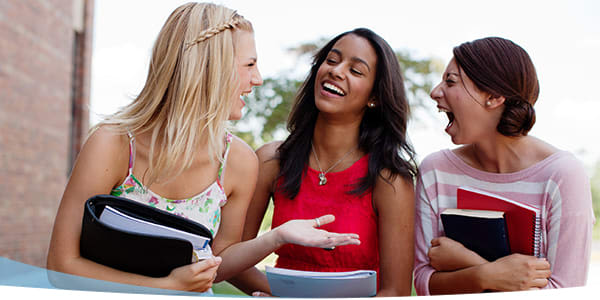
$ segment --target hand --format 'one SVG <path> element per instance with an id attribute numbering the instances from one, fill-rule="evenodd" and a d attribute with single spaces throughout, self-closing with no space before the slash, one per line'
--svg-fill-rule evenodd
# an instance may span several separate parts
<path id="1" fill-rule="evenodd" d="M 214 280 L 217 274 L 217 270 L 222 260 L 221 257 L 212 257 L 187 265 L 172 270 L 167 279 L 171 283 L 170 286 L 174 289 L 187 291 L 204 292 L 211 288 Z"/>
<path id="2" fill-rule="evenodd" d="M 316 229 L 320 226 L 333 222 L 336 218 L 332 215 L 325 215 L 314 219 L 302 220 L 291 220 L 275 228 L 280 244 L 292 243 L 304 246 L 313 247 L 330 248 L 343 245 L 360 245 L 359 235 L 352 233 L 335 233 L 326 231 L 321 229 Z"/>
<path id="3" fill-rule="evenodd" d="M 252 293 L 252 296 L 255 297 L 274 297 L 270 294 L 265 292 L 260 291 L 256 291 Z"/>
<path id="4" fill-rule="evenodd" d="M 545 258 L 537 258 L 533 256 L 518 254 L 513 254 L 501 258 L 484 266 L 482 277 L 486 289 L 505 291 L 526 290 L 546 287 L 548 280 L 551 274 L 550 265 Z"/>
<path id="5" fill-rule="evenodd" d="M 481 264 L 488 262 L 487 261 L 474 252 L 465 247 L 460 243 L 449 238 L 445 237 L 439 237 L 434 239 L 430 242 L 432 246 L 428 252 L 428 256 L 430 260 L 430 265 L 438 271 L 453 271 Z"/>

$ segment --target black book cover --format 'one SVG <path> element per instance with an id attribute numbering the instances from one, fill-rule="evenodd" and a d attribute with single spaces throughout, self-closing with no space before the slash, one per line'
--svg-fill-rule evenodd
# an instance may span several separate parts
<path id="1" fill-rule="evenodd" d="M 104 207 L 108 205 L 136 218 L 185 231 L 212 239 L 210 231 L 203 225 L 159 209 L 125 198 L 108 195 L 97 195 L 87 200 L 85 204 L 80 241 L 81 256 L 96 262 L 122 271 L 140 274 L 153 277 L 161 277 L 166 276 L 175 268 L 192 263 L 193 248 L 190 242 L 182 239 L 163 236 L 155 236 L 130 232 L 103 224 L 99 219 Z"/>
<path id="2" fill-rule="evenodd" d="M 504 212 L 478 210 L 456 209 L 446 209 L 441 215 L 442 222 L 446 236 L 460 243 L 467 248 L 477 253 L 482 257 L 489 261 L 493 261 L 499 258 L 510 254 L 510 249 L 504 216 Z"/>

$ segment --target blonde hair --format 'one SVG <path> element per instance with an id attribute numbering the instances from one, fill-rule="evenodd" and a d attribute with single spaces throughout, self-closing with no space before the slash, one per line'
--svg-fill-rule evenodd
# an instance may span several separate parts
<path id="1" fill-rule="evenodd" d="M 187 3 L 174 10 L 167 20 L 160 32 L 154 45 L 145 86 L 133 102 L 99 123 L 92 131 L 105 124 L 123 134 L 129 131 L 140 133 L 151 132 L 151 142 L 149 152 L 149 164 L 147 186 L 158 180 L 177 176 L 192 164 L 195 153 L 200 145 L 207 144 L 209 157 L 215 162 L 221 161 L 224 148 L 224 139 L 237 81 L 234 47 L 234 37 L 235 29 L 253 32 L 252 24 L 234 11 L 223 6 L 209 3 Z"/>

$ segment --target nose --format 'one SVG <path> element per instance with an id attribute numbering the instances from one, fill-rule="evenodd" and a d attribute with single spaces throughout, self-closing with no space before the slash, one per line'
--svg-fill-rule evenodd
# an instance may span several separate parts
<path id="1" fill-rule="evenodd" d="M 260 86 L 263 84 L 263 80 L 261 75 L 258 69 L 259 68 L 256 68 L 252 75 L 251 80 L 251 84 L 254 86 Z"/>
<path id="2" fill-rule="evenodd" d="M 443 95 L 441 88 L 441 83 L 434 87 L 430 93 L 430 97 L 436 102 L 440 100 Z"/>
<path id="3" fill-rule="evenodd" d="M 343 70 L 343 64 L 338 64 L 336 65 L 331 67 L 329 72 L 332 77 L 335 78 L 342 80 L 345 78 Z"/>

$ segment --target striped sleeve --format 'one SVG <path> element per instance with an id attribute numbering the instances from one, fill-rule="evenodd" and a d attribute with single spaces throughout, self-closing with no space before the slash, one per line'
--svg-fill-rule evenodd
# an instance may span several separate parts
<path id="1" fill-rule="evenodd" d="M 558 161 L 556 167 L 557 171 L 550 175 L 551 179 L 547 187 L 548 206 L 546 210 L 545 232 L 546 234 L 545 251 L 552 273 L 546 288 L 555 288 L 583 286 L 586 284 L 591 250 L 592 228 L 595 221 L 592 205 L 590 183 L 583 167 L 572 155 Z"/>

